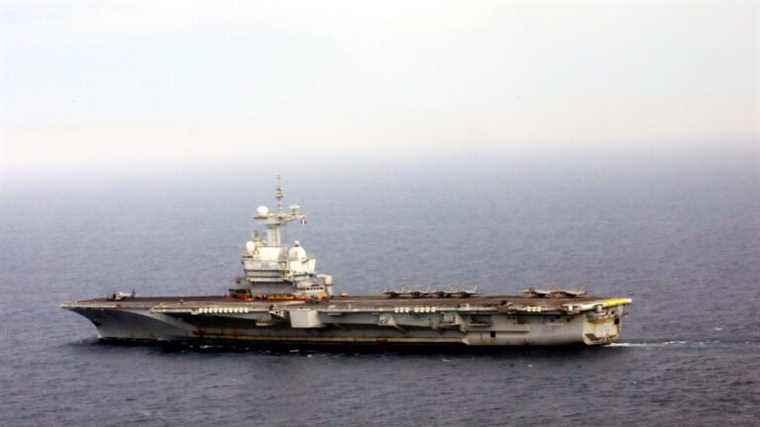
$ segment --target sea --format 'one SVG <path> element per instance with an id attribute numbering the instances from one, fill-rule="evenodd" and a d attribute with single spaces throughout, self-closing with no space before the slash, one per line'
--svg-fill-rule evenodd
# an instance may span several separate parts
<path id="1" fill-rule="evenodd" d="M 380 148 L 356 154 L 332 153 L 289 161 L 243 159 L 200 166 L 153 168 L 125 165 L 118 170 L 58 169 L 3 173 L 0 192 L 0 426 L 243 426 L 299 426 L 684 425 L 760 425 L 760 151 L 756 142 L 705 141 L 696 143 L 611 146 L 589 144 L 484 146 L 425 149 L 390 156 Z M 337 290 L 355 294 L 375 294 L 387 288 L 477 286 L 482 293 L 516 293 L 530 287 L 585 288 L 595 294 L 633 298 L 619 344 L 596 348 L 519 348 L 493 352 L 315 350 L 303 347 L 278 352 L 264 348 L 191 348 L 100 343 L 89 321 L 58 306 L 63 302 L 134 290 L 139 296 L 223 294 L 240 270 L 239 255 L 254 226 L 251 216 L 259 205 L 274 206 L 275 175 L 282 174 L 288 204 L 297 202 L 308 215 L 307 225 L 291 224 L 286 235 L 317 257 L 317 268 L 334 276 Z"/>

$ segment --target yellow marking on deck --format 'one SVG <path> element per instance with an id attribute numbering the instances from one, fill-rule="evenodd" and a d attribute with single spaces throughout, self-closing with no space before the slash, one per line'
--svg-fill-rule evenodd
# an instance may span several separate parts
<path id="1" fill-rule="evenodd" d="M 613 298 L 605 300 L 602 303 L 603 307 L 607 308 L 608 307 L 613 307 L 615 306 L 631 304 L 632 303 L 632 299 L 628 298 Z"/>

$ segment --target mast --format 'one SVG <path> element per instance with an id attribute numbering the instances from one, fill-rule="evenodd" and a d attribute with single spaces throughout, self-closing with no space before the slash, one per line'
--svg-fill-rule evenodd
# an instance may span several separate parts
<path id="1" fill-rule="evenodd" d="M 304 221 L 306 217 L 305 213 L 300 213 L 300 205 L 291 205 L 287 211 L 283 210 L 284 189 L 283 188 L 281 176 L 277 175 L 277 185 L 275 193 L 275 197 L 277 201 L 277 212 L 272 212 L 265 206 L 259 206 L 256 211 L 254 218 L 266 227 L 266 246 L 278 247 L 282 246 L 282 235 L 281 228 L 294 220 L 299 220 Z"/>
<path id="2" fill-rule="evenodd" d="M 282 186 L 282 182 L 281 175 L 278 174 L 276 177 L 277 181 L 277 185 L 275 194 L 275 198 L 277 199 L 278 212 L 282 212 L 282 201 L 284 197 L 284 191 Z"/>

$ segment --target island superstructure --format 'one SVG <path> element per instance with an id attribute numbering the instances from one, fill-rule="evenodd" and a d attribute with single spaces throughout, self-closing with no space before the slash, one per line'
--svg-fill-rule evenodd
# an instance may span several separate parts
<path id="1" fill-rule="evenodd" d="M 292 221 L 306 222 L 306 215 L 300 211 L 300 205 L 290 205 L 287 210 L 283 209 L 284 192 L 279 175 L 276 191 L 277 211 L 272 211 L 266 206 L 258 206 L 254 219 L 264 225 L 266 234 L 262 236 L 258 229 L 254 231 L 241 256 L 241 262 L 243 266 L 244 276 L 237 279 L 234 287 L 229 291 L 232 296 L 248 300 L 252 299 L 267 300 L 324 300 L 332 296 L 332 276 L 324 274 L 316 274 L 316 259 L 307 255 L 305 250 L 296 240 L 291 248 L 282 242 L 282 228 Z"/>
<path id="2" fill-rule="evenodd" d="M 625 307 L 632 302 L 629 298 L 593 297 L 580 290 L 556 289 L 528 289 L 517 295 L 480 295 L 476 289 L 408 289 L 392 286 L 380 295 L 364 296 L 334 295 L 332 275 L 316 273 L 316 261 L 297 240 L 290 246 L 283 242 L 283 228 L 293 221 L 305 222 L 306 216 L 296 204 L 283 208 L 284 191 L 279 176 L 276 194 L 277 208 L 273 210 L 261 205 L 253 218 L 264 226 L 264 233 L 256 230 L 245 244 L 241 256 L 243 275 L 237 278 L 222 296 L 201 296 L 138 297 L 133 293 L 115 293 L 107 297 L 63 303 L 62 307 L 84 316 L 94 324 L 100 339 L 224 344 L 297 345 L 373 346 L 446 346 L 605 345 L 619 340 Z"/>

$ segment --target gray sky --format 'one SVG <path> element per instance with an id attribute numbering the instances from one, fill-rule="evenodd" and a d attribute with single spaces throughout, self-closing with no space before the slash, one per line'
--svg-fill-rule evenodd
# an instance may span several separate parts
<path id="1" fill-rule="evenodd" d="M 202 162 L 284 155 L 290 152 L 332 154 L 443 151 L 472 144 L 652 144 L 691 141 L 753 140 L 759 136 L 758 6 L 756 2 L 616 1 L 599 2 L 395 1 L 210 1 L 51 1 L 1 1 L 0 6 L 0 128 L 2 167 L 7 171 L 49 167 L 74 168 L 136 161 L 153 162 Z"/>

